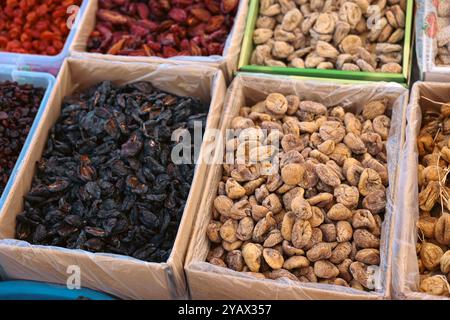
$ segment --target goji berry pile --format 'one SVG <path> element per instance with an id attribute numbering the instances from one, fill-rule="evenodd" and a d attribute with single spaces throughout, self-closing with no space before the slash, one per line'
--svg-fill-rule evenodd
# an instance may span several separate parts
<path id="1" fill-rule="evenodd" d="M 99 8 L 97 12 L 97 24 L 88 41 L 87 48 L 88 52 L 104 53 L 116 55 L 141 56 L 158 56 L 166 58 L 180 55 L 195 56 L 222 55 L 225 42 L 232 27 L 237 9 L 239 0 L 161 0 L 140 1 L 120 0 L 99 0 Z"/>
<path id="2" fill-rule="evenodd" d="M 4 189 L 17 159 L 21 151 L 23 145 L 28 135 L 44 94 L 44 89 L 40 88 L 36 88 L 29 84 L 21 85 L 15 82 L 8 81 L 0 83 L 0 196 Z"/>
<path id="3" fill-rule="evenodd" d="M 62 51 L 66 39 L 70 31 L 67 25 L 67 21 L 71 14 L 66 11 L 72 5 L 81 5 L 82 0 L 0 0 L 0 51 L 19 53 L 47 55 L 56 55 Z"/>

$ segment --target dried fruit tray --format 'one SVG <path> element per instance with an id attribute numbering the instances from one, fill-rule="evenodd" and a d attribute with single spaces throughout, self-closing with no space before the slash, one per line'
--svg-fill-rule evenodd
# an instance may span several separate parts
<path id="1" fill-rule="evenodd" d="M 0 209 L 6 201 L 9 192 L 23 163 L 24 158 L 31 143 L 41 118 L 46 108 L 48 100 L 55 82 L 55 78 L 51 74 L 17 70 L 13 65 L 0 65 L 0 82 L 7 81 L 15 81 L 21 84 L 31 84 L 38 87 L 46 88 L 44 96 L 40 104 L 40 107 L 36 115 L 29 133 L 21 152 L 17 160 L 4 191 L 2 195 L 0 195 Z"/>
<path id="2" fill-rule="evenodd" d="M 238 65 L 238 70 L 242 71 L 275 74 L 280 74 L 292 76 L 299 76 L 336 79 L 349 80 L 382 81 L 390 81 L 404 84 L 409 82 L 412 63 L 412 52 L 411 48 L 413 35 L 413 21 L 414 1 L 407 1 L 405 32 L 403 50 L 402 74 L 371 72 L 361 72 L 337 70 L 327 70 L 306 68 L 280 67 L 276 67 L 253 65 L 249 64 L 254 47 L 253 42 L 253 35 L 257 19 L 259 14 L 260 0 L 251 0 L 249 6 L 249 12 Z"/>
<path id="3" fill-rule="evenodd" d="M 198 64 L 221 68 L 227 80 L 230 80 L 237 68 L 237 64 L 241 48 L 241 43 L 243 38 L 248 10 L 249 0 L 240 0 L 234 20 L 234 24 L 227 37 L 222 55 L 200 56 L 175 56 L 168 58 L 163 58 L 156 56 L 146 56 L 118 55 L 89 52 L 86 50 L 90 35 L 95 28 L 96 22 L 96 17 L 99 5 L 97 0 L 91 0 L 84 13 L 81 21 L 79 30 L 76 34 L 75 38 L 70 49 L 70 56 L 82 59 L 98 59 L 112 61 L 132 62 L 161 63 L 184 64 Z"/>
<path id="4" fill-rule="evenodd" d="M 66 40 L 62 51 L 58 54 L 54 56 L 49 56 L 33 54 L 25 54 L 5 52 L 0 52 L 0 64 L 8 64 L 17 66 L 18 69 L 40 72 L 47 72 L 56 75 L 65 58 L 69 55 L 69 49 L 76 33 L 80 25 L 81 18 L 84 13 L 89 1 L 88 0 L 84 0 L 79 10 L 70 32 Z"/>
<path id="5" fill-rule="evenodd" d="M 96 250 L 95 252 L 87 251 L 84 245 L 79 249 L 69 249 L 61 245 L 63 243 L 35 244 L 16 239 L 16 216 L 24 211 L 24 196 L 30 191 L 36 169 L 36 162 L 41 159 L 53 126 L 60 116 L 63 99 L 77 91 L 82 91 L 107 79 L 117 86 L 138 81 L 151 82 L 155 87 L 170 94 L 195 97 L 208 105 L 209 109 L 206 129 L 218 128 L 226 87 L 225 79 L 219 69 L 193 66 L 133 63 L 129 64 L 117 62 L 68 58 L 63 64 L 45 110 L 39 120 L 39 124 L 6 200 L 0 210 L 0 256 L 2 275 L 9 279 L 21 279 L 66 284 L 68 270 L 73 273 L 81 272 L 81 281 L 83 287 L 105 292 L 124 299 L 178 299 L 187 297 L 186 283 L 183 271 L 183 264 L 195 218 L 202 194 L 201 189 L 209 169 L 205 160 L 197 162 L 191 189 L 185 205 L 174 243 L 171 248 L 169 258 L 163 262 L 149 262 L 125 255 Z M 201 149 L 199 154 L 201 157 L 206 150 Z M 57 168 L 57 164 L 50 167 Z"/>

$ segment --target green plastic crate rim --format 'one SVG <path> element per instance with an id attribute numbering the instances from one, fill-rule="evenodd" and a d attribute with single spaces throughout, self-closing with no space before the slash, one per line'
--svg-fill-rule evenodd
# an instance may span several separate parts
<path id="1" fill-rule="evenodd" d="M 297 76 L 351 80 L 378 81 L 391 81 L 403 84 L 407 83 L 411 72 L 411 56 L 412 26 L 414 6 L 414 0 L 409 0 L 407 3 L 403 52 L 402 73 L 398 74 L 374 72 L 361 72 L 337 70 L 329 70 L 306 68 L 305 69 L 288 67 L 277 67 L 249 65 L 250 58 L 253 51 L 253 32 L 255 28 L 256 22 L 259 12 L 259 0 L 250 0 L 249 12 L 246 25 L 240 58 L 239 57 L 238 71 L 277 74 L 293 76 Z"/>

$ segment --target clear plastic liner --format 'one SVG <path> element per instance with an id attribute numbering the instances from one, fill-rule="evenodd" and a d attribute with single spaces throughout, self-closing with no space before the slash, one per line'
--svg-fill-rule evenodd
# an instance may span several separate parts
<path id="1" fill-rule="evenodd" d="M 234 25 L 227 38 L 222 56 L 179 56 L 170 58 L 127 56 L 114 55 L 108 54 L 92 53 L 86 52 L 86 46 L 88 39 L 96 24 L 96 14 L 98 6 L 98 0 L 91 0 L 82 19 L 79 31 L 77 33 L 70 49 L 71 56 L 86 59 L 100 59 L 112 61 L 138 62 L 157 63 L 189 64 L 192 63 L 199 65 L 209 66 L 219 68 L 224 72 L 225 77 L 228 81 L 232 78 L 233 74 L 237 69 L 237 65 L 239 56 L 248 12 L 249 0 L 240 0 L 237 12 L 235 18 Z"/>
<path id="2" fill-rule="evenodd" d="M 190 292 L 193 299 L 382 299 L 390 297 L 390 288 L 391 252 L 389 243 L 392 237 L 392 217 L 397 199 L 396 188 L 398 173 L 398 161 L 400 150 L 404 140 L 405 114 L 408 96 L 408 91 L 400 85 L 391 83 L 355 84 L 338 84 L 321 81 L 305 80 L 268 75 L 256 75 L 240 73 L 232 82 L 226 97 L 221 129 L 223 136 L 233 117 L 237 115 L 239 108 L 243 106 L 250 106 L 266 98 L 269 93 L 276 92 L 287 95 L 294 94 L 305 100 L 317 101 L 329 106 L 341 105 L 345 110 L 360 113 L 364 104 L 370 100 L 388 98 L 391 114 L 391 128 L 387 144 L 389 179 L 389 186 L 387 194 L 387 203 L 382 230 L 380 250 L 381 260 L 379 271 L 376 275 L 376 290 L 372 292 L 365 292 L 339 286 L 313 283 L 297 283 L 287 280 L 277 281 L 252 278 L 241 273 L 223 268 L 204 262 L 209 250 L 209 241 L 206 236 L 206 229 L 211 217 L 211 210 L 219 182 L 222 176 L 222 165 L 212 164 L 205 188 L 205 195 L 200 206 L 193 235 L 186 260 L 185 268 Z M 216 155 L 216 161 L 220 160 L 220 155 Z"/>

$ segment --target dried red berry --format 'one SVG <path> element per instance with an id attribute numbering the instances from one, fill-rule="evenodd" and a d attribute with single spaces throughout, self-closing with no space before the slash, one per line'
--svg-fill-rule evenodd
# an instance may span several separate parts
<path id="1" fill-rule="evenodd" d="M 154 55 L 165 57 L 170 57 L 178 55 L 207 55 L 212 54 L 221 55 L 229 32 L 232 27 L 239 0 L 194 0 L 165 0 L 151 0 L 147 2 L 132 2 L 128 0 L 99 0 L 98 4 L 99 8 L 97 14 L 97 24 L 88 41 L 87 48 L 89 52 L 99 52 L 120 55 L 141 55 L 145 56 Z"/>
<path id="2" fill-rule="evenodd" d="M 209 33 L 210 33 L 219 29 L 223 26 L 225 20 L 224 16 L 223 16 L 217 15 L 219 16 L 213 16 L 209 21 L 205 28 L 205 31 Z"/>
<path id="3" fill-rule="evenodd" d="M 211 15 L 209 11 L 205 9 L 199 8 L 194 8 L 192 9 L 191 10 L 191 14 L 197 19 L 201 21 L 207 22 L 211 17 Z"/>
<path id="4" fill-rule="evenodd" d="M 221 11 L 226 14 L 231 12 L 235 10 L 237 7 L 239 3 L 239 0 L 221 0 Z"/>
<path id="5" fill-rule="evenodd" d="M 99 19 L 112 24 L 116 24 L 120 25 L 122 24 L 126 24 L 128 21 L 127 17 L 115 11 L 103 9 L 101 9 L 97 11 L 97 16 Z"/>

